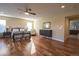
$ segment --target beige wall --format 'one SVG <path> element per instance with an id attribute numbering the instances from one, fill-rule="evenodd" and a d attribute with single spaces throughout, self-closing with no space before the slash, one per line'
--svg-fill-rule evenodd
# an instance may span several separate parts
<path id="1" fill-rule="evenodd" d="M 37 20 L 35 24 L 38 24 L 35 26 L 38 33 L 39 35 L 39 29 L 43 29 L 43 22 L 51 22 L 51 28 L 53 31 L 53 37 L 52 38 L 60 41 L 64 41 L 64 17 L 56 16 L 58 17 L 55 17 L 43 18 L 39 20 Z"/>
<path id="2" fill-rule="evenodd" d="M 13 27 L 11 28 L 16 27 L 20 27 L 25 28 L 26 26 L 26 24 L 28 20 L 21 19 L 12 17 L 8 17 L 0 16 L 0 20 L 6 20 L 6 27 Z"/>
<path id="3" fill-rule="evenodd" d="M 36 20 L 35 23 L 36 24 L 35 27 L 37 32 L 39 33 L 39 29 L 42 29 L 43 25 L 42 27 L 43 22 L 48 22 L 46 21 L 51 22 L 51 28 L 53 31 L 53 37 L 52 38 L 56 40 L 64 42 L 64 26 L 65 16 L 68 16 L 75 15 L 79 14 L 79 12 L 71 12 L 69 13 L 64 13 L 53 15 L 53 17 L 44 17 L 39 20 Z"/>
<path id="4" fill-rule="evenodd" d="M 28 21 L 21 19 L 17 18 L 9 17 L 0 16 L 0 20 L 6 20 L 6 27 L 12 27 L 10 28 L 17 27 L 25 27 L 26 26 L 26 22 Z M 0 33 L 0 37 L 4 36 L 2 35 L 4 34 Z"/>
<path id="5" fill-rule="evenodd" d="M 6 20 L 6 27 L 12 28 L 17 27 L 25 28 L 28 20 L 21 19 L 12 17 L 8 17 L 0 16 L 0 20 Z M 0 37 L 2 37 L 2 35 L 4 34 L 0 33 Z M 33 21 L 28 21 L 31 22 Z"/>

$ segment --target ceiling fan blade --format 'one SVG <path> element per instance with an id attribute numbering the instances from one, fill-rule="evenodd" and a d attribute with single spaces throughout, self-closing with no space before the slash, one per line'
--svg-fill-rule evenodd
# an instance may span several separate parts
<path id="1" fill-rule="evenodd" d="M 37 14 L 35 13 L 33 13 L 29 12 L 30 14 L 35 15 Z"/>
<path id="2" fill-rule="evenodd" d="M 23 11 L 25 13 L 26 12 L 33 15 L 36 15 L 36 13 L 29 12 L 33 10 L 29 8 L 30 9 L 26 8 L 25 10 L 18 8 L 16 8 L 20 11 Z"/>
<path id="3" fill-rule="evenodd" d="M 29 8 L 28 10 L 31 11 L 33 10 Z"/>

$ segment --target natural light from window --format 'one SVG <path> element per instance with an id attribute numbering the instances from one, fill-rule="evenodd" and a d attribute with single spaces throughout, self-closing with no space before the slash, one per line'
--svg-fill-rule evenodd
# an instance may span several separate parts
<path id="1" fill-rule="evenodd" d="M 32 22 L 27 22 L 27 26 L 29 32 L 30 31 L 32 30 Z"/>
<path id="2" fill-rule="evenodd" d="M 6 29 L 6 21 L 4 20 L 0 20 L 0 33 L 4 32 Z"/>

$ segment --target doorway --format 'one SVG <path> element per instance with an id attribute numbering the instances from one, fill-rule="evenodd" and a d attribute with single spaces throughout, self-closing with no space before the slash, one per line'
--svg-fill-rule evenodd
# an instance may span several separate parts
<path id="1" fill-rule="evenodd" d="M 65 17 L 65 22 L 64 35 L 64 39 L 65 37 L 64 42 L 69 38 L 71 38 L 74 39 L 72 38 L 78 39 L 79 31 L 79 15 L 72 15 L 74 16 L 69 16 Z"/>

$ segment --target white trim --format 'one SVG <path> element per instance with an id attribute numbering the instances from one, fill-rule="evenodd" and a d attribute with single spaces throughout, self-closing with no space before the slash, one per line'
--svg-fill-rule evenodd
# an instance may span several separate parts
<path id="1" fill-rule="evenodd" d="M 48 37 L 41 35 L 40 34 L 41 37 L 45 37 L 49 39 L 56 40 L 62 42 L 64 42 L 64 40 L 58 39 L 53 37 L 51 38 L 52 37 Z"/>
<path id="2" fill-rule="evenodd" d="M 56 40 L 62 42 L 64 42 L 64 40 L 59 39 L 52 37 L 47 37 L 43 35 L 39 35 L 39 36 L 48 38 L 49 39 Z"/>
<path id="3" fill-rule="evenodd" d="M 64 42 L 64 40 L 59 39 L 52 37 L 53 40 L 55 40 L 59 41 Z"/>
<path id="4" fill-rule="evenodd" d="M 39 35 L 42 37 L 45 37 L 49 39 L 52 39 L 52 37 L 48 37 L 43 35 Z"/>

